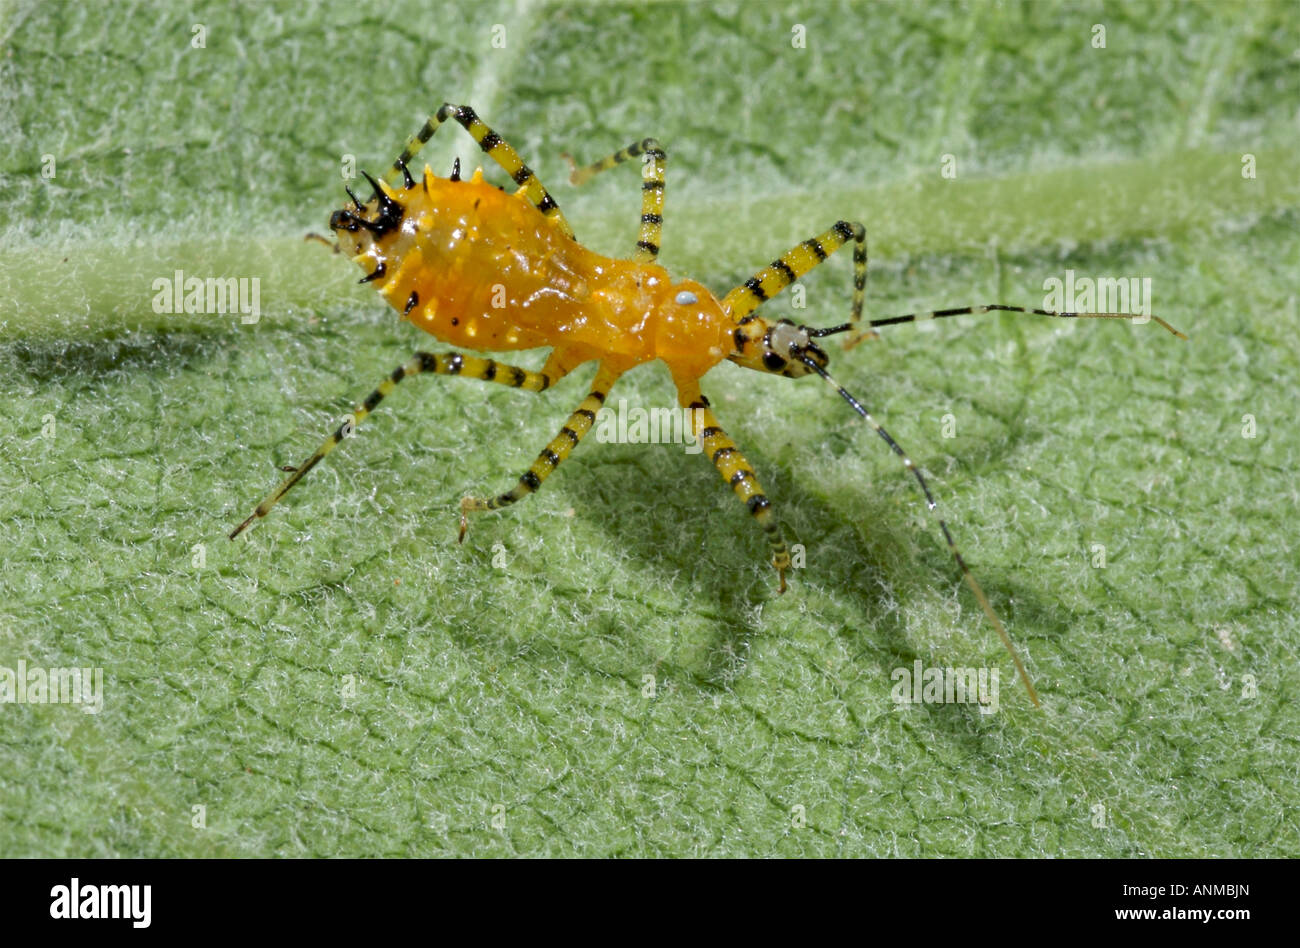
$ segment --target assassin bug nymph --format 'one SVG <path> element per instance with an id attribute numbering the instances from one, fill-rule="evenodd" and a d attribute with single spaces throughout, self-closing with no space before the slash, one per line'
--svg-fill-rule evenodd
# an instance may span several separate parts
<path id="1" fill-rule="evenodd" d="M 916 479 L 964 578 L 1007 649 L 1035 705 L 1038 697 L 1007 633 L 966 564 L 919 468 L 865 407 L 827 373 L 828 356 L 815 340 L 846 332 L 845 349 L 876 335 L 877 328 L 901 323 L 999 311 L 1062 318 L 1134 319 L 1123 313 L 1058 313 L 1001 304 L 970 306 L 868 320 L 862 318 L 867 272 L 867 240 L 863 225 L 839 220 L 824 232 L 794 246 L 720 299 L 696 280 L 674 280 L 657 261 L 663 222 L 666 152 L 657 140 L 648 137 L 583 168 L 568 158 L 575 187 L 629 159 L 642 159 L 640 235 L 630 260 L 605 257 L 582 247 L 553 197 L 513 148 L 465 106 L 444 104 L 407 143 L 382 182 L 366 175 L 374 194 L 364 203 L 349 190 L 351 205 L 334 212 L 329 222 L 340 250 L 364 268 L 365 277 L 403 317 L 448 344 L 489 352 L 552 347 L 541 371 L 531 371 L 463 352 L 419 353 L 393 371 L 304 463 L 295 469 L 230 535 L 232 539 L 269 510 L 309 471 L 326 456 L 405 378 L 424 373 L 472 378 L 541 393 L 586 361 L 599 363 L 589 393 L 511 489 L 494 497 L 462 499 L 459 540 L 464 538 L 469 513 L 501 509 L 533 493 L 591 430 L 612 386 L 628 369 L 658 358 L 668 365 L 682 408 L 689 408 L 695 435 L 715 467 L 766 534 L 783 593 L 791 557 L 778 520 L 751 467 L 718 422 L 699 386 L 700 377 L 724 359 L 753 370 L 794 378 L 816 374 L 882 438 Z M 854 275 L 850 322 L 830 328 L 815 329 L 786 320 L 768 321 L 754 311 L 848 243 L 852 243 Z M 426 165 L 418 183 L 407 166 L 417 152 L 448 119 L 457 122 L 519 187 L 513 194 L 485 182 L 481 168 L 462 181 L 458 159 L 448 179 L 435 176 Z M 1151 317 L 1171 333 L 1186 338 L 1162 319 Z"/>

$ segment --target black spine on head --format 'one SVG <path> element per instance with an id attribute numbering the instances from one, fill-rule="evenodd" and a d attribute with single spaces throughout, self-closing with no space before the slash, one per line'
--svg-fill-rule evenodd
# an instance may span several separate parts
<path id="1" fill-rule="evenodd" d="M 402 205 L 388 197 L 374 178 L 363 170 L 361 173 L 371 185 L 374 191 L 373 200 L 377 201 L 379 213 L 376 219 L 366 225 L 376 236 L 380 236 L 398 227 L 403 217 L 404 209 Z"/>

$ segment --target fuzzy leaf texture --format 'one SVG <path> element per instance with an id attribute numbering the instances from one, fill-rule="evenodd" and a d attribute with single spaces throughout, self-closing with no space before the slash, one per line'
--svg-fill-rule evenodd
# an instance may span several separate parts
<path id="1" fill-rule="evenodd" d="M 0 10 L 0 365 L 10 413 L 0 450 L 0 666 L 102 667 L 103 712 L 56 704 L 0 704 L 0 851 L 13 855 L 194 856 L 576 855 L 1297 856 L 1297 464 L 1300 28 L 1294 3 L 482 4 L 127 4 L 12 3 Z M 1033 674 L 1045 707 L 1035 711 L 896 457 L 822 385 L 718 367 L 702 383 L 807 560 L 779 598 L 763 537 L 705 460 L 675 444 L 587 443 L 526 503 L 474 520 L 463 547 L 455 543 L 458 499 L 508 488 L 583 397 L 590 366 L 539 397 L 452 378 L 411 379 L 239 543 L 224 536 L 378 381 L 416 350 L 447 348 L 395 317 L 347 261 L 302 238 L 343 204 L 343 156 L 378 173 L 443 99 L 470 104 L 537 169 L 588 246 L 625 256 L 636 238 L 637 174 L 620 168 L 572 190 L 561 153 L 589 162 L 649 134 L 670 153 L 662 263 L 721 292 L 840 217 L 864 222 L 870 238 L 869 316 L 995 301 L 1041 307 L 1049 278 L 1150 278 L 1153 310 L 1189 334 L 1185 343 L 1150 325 L 992 315 L 894 327 L 848 354 L 833 348 L 831 369 L 923 466 L 962 548 Z M 954 704 L 895 705 L 892 673 L 924 664 L 1000 670 L 999 712 Z M 186 275 L 259 279 L 261 316 L 155 313 L 153 280 Z M 848 318 L 852 269 L 846 252 L 808 277 L 805 309 L 785 295 L 763 311 L 827 327 Z M 674 405 L 668 375 L 658 364 L 627 375 L 610 398 L 632 410 Z M 478 154 L 459 128 L 445 127 L 425 152 L 437 173 Z"/>

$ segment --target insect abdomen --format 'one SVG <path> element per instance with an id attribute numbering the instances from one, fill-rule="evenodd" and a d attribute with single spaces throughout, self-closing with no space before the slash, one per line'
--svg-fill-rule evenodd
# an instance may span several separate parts
<path id="1" fill-rule="evenodd" d="M 646 347 L 642 331 L 652 306 L 652 297 L 641 292 L 637 265 L 593 254 L 566 236 L 518 194 L 505 193 L 476 177 L 458 183 L 430 176 L 395 196 L 403 205 L 402 226 L 376 243 L 374 258 L 365 265 L 386 268 L 377 288 L 392 306 L 414 324 L 449 344 L 482 350 L 516 350 L 554 345 L 559 337 L 571 346 L 636 354 Z"/>

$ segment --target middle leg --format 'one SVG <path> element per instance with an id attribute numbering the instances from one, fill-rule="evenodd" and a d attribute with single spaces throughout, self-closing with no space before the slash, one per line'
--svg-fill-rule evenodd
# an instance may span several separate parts
<path id="1" fill-rule="evenodd" d="M 655 138 L 644 138 L 590 165 L 579 168 L 571 155 L 564 155 L 571 167 L 570 184 L 581 186 L 597 174 L 638 156 L 642 156 L 642 203 L 640 232 L 633 260 L 639 263 L 655 262 L 661 245 L 664 204 L 666 151 Z"/>
<path id="2" fill-rule="evenodd" d="M 608 393 L 623 371 L 602 364 L 587 396 L 580 405 L 570 416 L 560 431 L 545 447 L 529 469 L 525 471 L 511 490 L 491 498 L 483 499 L 468 497 L 462 498 L 459 541 L 463 541 L 468 525 L 467 513 L 496 510 L 510 505 L 537 491 L 543 482 L 576 447 L 584 436 L 594 427 L 597 415 L 604 403 Z"/>

